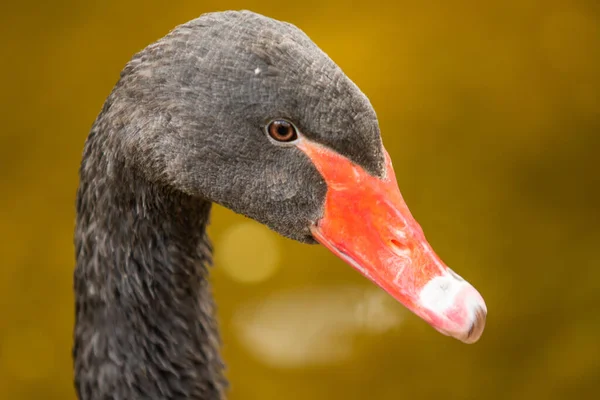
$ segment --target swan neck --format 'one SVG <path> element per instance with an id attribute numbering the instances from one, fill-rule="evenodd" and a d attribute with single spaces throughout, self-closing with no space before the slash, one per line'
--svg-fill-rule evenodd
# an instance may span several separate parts
<path id="1" fill-rule="evenodd" d="M 76 304 L 75 344 L 73 350 L 76 388 L 80 400 L 115 398 L 128 399 L 222 399 L 226 384 L 222 374 L 223 366 L 219 354 L 219 339 L 207 270 L 211 263 L 211 245 L 206 234 L 211 203 L 149 182 L 119 164 L 118 159 L 106 160 L 94 156 L 89 147 L 95 145 L 91 134 L 84 156 L 77 202 L 77 224 L 75 238 L 77 264 L 74 276 Z"/>

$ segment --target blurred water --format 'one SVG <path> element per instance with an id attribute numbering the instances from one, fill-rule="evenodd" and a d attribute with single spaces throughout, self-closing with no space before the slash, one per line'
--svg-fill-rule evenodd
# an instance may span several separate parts
<path id="1" fill-rule="evenodd" d="M 403 319 L 403 315 L 408 312 L 383 291 L 375 288 L 366 289 L 355 285 L 337 286 L 332 285 L 320 287 L 299 287 L 281 292 L 276 292 L 259 300 L 245 304 L 238 308 L 233 317 L 234 329 L 246 351 L 252 354 L 259 360 L 274 368 L 298 368 L 332 364 L 350 361 L 354 353 L 355 343 L 359 335 L 371 334 L 376 336 L 399 326 Z"/>

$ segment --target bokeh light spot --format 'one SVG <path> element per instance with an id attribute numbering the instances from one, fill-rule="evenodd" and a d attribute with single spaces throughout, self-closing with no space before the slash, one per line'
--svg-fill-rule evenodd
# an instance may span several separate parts
<path id="1" fill-rule="evenodd" d="M 233 321 L 239 341 L 246 350 L 263 363 L 275 368 L 298 368 L 310 366 L 328 365 L 346 361 L 354 355 L 357 348 L 355 341 L 360 334 L 380 335 L 398 327 L 402 324 L 406 310 L 383 291 L 374 287 L 364 288 L 360 286 L 341 285 L 318 287 L 309 286 L 274 293 L 266 298 L 245 303 L 235 313 Z"/>
<path id="2" fill-rule="evenodd" d="M 267 228 L 253 221 L 250 221 L 235 225 L 226 230 L 215 246 L 215 261 L 219 268 L 236 281 L 243 283 L 252 284 L 262 282 L 273 276 L 279 267 L 280 255 L 279 245 L 274 233 Z"/>

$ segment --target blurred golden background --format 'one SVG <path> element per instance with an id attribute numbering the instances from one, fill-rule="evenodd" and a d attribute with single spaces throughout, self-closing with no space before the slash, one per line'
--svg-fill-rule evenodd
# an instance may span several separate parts
<path id="1" fill-rule="evenodd" d="M 176 26 L 209 11 L 245 8 L 296 24 L 324 49 L 369 96 L 379 116 L 385 144 L 392 157 L 403 196 L 437 252 L 451 267 L 477 287 L 486 299 L 490 316 L 481 342 L 470 346 L 440 335 L 320 246 L 305 246 L 282 238 L 255 223 L 216 206 L 210 233 L 216 248 L 216 267 L 212 273 L 231 387 L 230 399 L 593 399 L 600 386 L 600 22 L 600 3 L 595 0 L 413 1 L 348 3 L 343 1 L 94 1 L 5 2 L 0 17 L 3 126 L 0 135 L 0 386 L 1 399 L 75 399 L 70 355 L 74 309 L 72 289 L 74 202 L 82 146 L 91 125 L 126 62 L 135 53 Z"/>

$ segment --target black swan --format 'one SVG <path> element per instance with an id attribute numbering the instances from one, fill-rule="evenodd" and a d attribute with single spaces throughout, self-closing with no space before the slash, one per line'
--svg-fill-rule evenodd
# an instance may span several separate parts
<path id="1" fill-rule="evenodd" d="M 376 115 L 367 98 L 336 64 L 297 27 L 250 12 L 209 13 L 178 27 L 163 38 L 141 51 L 127 64 L 91 130 L 84 147 L 77 198 L 75 293 L 76 313 L 73 353 L 76 391 L 80 400 L 121 399 L 223 399 L 226 385 L 219 350 L 219 339 L 207 275 L 211 259 L 211 245 L 205 231 L 213 201 L 247 216 L 285 236 L 306 243 L 321 243 L 441 332 L 471 344 L 479 339 L 485 325 L 486 305 L 477 290 L 450 270 L 434 253 L 401 197 L 389 156 L 382 145 Z"/>

